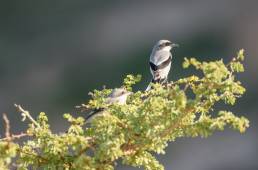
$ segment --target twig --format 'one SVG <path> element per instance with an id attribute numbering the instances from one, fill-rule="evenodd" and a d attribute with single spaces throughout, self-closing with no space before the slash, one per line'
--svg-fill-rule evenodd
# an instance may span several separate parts
<path id="1" fill-rule="evenodd" d="M 94 146 L 95 145 L 94 142 L 95 142 L 93 138 L 89 137 L 87 137 L 84 139 L 89 141 L 89 145 L 88 145 L 80 150 L 76 155 L 76 157 L 79 157 L 80 156 L 87 151 L 88 148 L 92 148 L 94 150 L 95 149 Z"/>
<path id="2" fill-rule="evenodd" d="M 6 141 L 10 140 L 9 141 L 22 138 L 22 137 L 31 136 L 31 135 L 27 133 L 22 132 L 19 134 L 15 134 L 17 135 L 13 134 L 8 137 L 2 138 L 1 137 L 0 141 L 5 141 L 8 140 Z"/>
<path id="3" fill-rule="evenodd" d="M 185 91 L 188 89 L 189 85 L 190 84 L 186 84 L 184 88 L 184 92 Z"/>
<path id="4" fill-rule="evenodd" d="M 14 105 L 17 109 L 18 111 L 22 113 L 22 115 L 26 117 L 34 124 L 38 127 L 40 127 L 40 126 L 33 118 L 28 111 L 24 110 L 21 106 L 21 105 L 14 104 Z"/>
<path id="5" fill-rule="evenodd" d="M 6 140 L 10 141 L 11 140 L 10 133 L 10 122 L 6 114 L 4 112 L 3 114 L 3 118 L 5 126 L 5 136 Z"/>
<path id="6" fill-rule="evenodd" d="M 16 134 L 15 136 L 15 134 L 11 134 L 10 129 L 10 122 L 6 114 L 4 113 L 3 112 L 3 117 L 5 128 L 5 138 L 1 138 L 0 141 L 11 141 L 17 139 L 19 139 L 26 136 L 31 136 L 27 133 L 21 132 L 20 134 Z"/>

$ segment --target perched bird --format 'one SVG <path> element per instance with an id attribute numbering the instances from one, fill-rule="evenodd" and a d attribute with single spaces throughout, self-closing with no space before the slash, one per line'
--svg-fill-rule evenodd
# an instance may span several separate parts
<path id="1" fill-rule="evenodd" d="M 126 89 L 122 88 L 117 88 L 113 89 L 111 93 L 110 93 L 106 99 L 106 103 L 109 104 L 114 104 L 114 103 L 122 105 L 126 104 L 127 97 L 131 94 L 132 94 L 132 92 L 128 92 Z M 105 109 L 101 108 L 103 109 L 98 109 L 91 111 L 87 117 L 86 116 L 86 121 L 91 121 L 94 117 L 102 115 L 105 113 Z"/>
<path id="2" fill-rule="evenodd" d="M 168 40 L 159 40 L 155 45 L 150 56 L 150 62 L 149 60 L 151 75 L 152 73 L 152 78 L 151 82 L 154 83 L 158 83 L 163 84 L 167 83 L 167 79 L 171 66 L 172 55 L 170 51 L 173 47 L 178 47 L 178 44 L 175 44 L 171 42 Z M 151 89 L 151 86 L 150 83 L 146 90 L 147 91 Z"/>

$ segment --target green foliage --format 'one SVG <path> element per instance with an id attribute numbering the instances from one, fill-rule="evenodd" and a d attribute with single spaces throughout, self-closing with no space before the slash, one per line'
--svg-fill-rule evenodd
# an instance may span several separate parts
<path id="1" fill-rule="evenodd" d="M 228 64 L 224 64 L 222 60 L 217 61 L 205 62 L 198 61 L 195 58 L 185 59 L 183 66 L 185 68 L 192 66 L 196 69 L 202 72 L 202 76 L 192 75 L 188 77 L 182 78 L 165 86 L 158 84 L 153 84 L 153 88 L 149 91 L 138 91 L 133 93 L 128 99 L 126 105 L 121 105 L 115 104 L 107 105 L 105 99 L 112 89 L 94 90 L 91 94 L 92 98 L 88 103 L 83 105 L 86 109 L 92 109 L 105 108 L 106 115 L 96 117 L 90 122 L 85 121 L 83 117 L 74 117 L 69 114 L 64 114 L 64 118 L 70 123 L 67 132 L 56 134 L 52 132 L 49 126 L 47 116 L 43 112 L 39 114 L 38 118 L 34 120 L 29 113 L 18 106 L 17 107 L 23 116 L 23 120 L 30 120 L 26 133 L 29 138 L 22 144 L 15 144 L 15 135 L 5 138 L 0 141 L 0 169 L 8 169 L 12 166 L 16 166 L 20 170 L 24 170 L 32 168 L 37 169 L 41 168 L 46 169 L 72 169 L 95 170 L 114 170 L 117 159 L 121 159 L 123 164 L 130 165 L 136 167 L 143 167 L 147 170 L 161 170 L 165 168 L 156 160 L 152 153 L 164 154 L 169 141 L 174 141 L 178 138 L 185 137 L 208 137 L 216 130 L 222 131 L 226 126 L 243 133 L 249 125 L 249 121 L 243 117 L 238 117 L 229 111 L 223 111 L 213 112 L 215 103 L 223 101 L 227 104 L 235 104 L 237 98 L 241 97 L 246 90 L 235 77 L 235 73 L 245 71 L 241 62 L 244 60 L 243 50 L 240 50 L 236 58 L 234 58 Z M 141 76 L 128 75 L 125 79 L 123 86 L 130 91 L 132 91 L 132 85 L 140 81 Z M 16 158 L 15 164 L 11 164 L 12 158 Z"/>
<path id="2" fill-rule="evenodd" d="M 135 83 L 140 82 L 141 78 L 141 75 L 134 76 L 132 75 L 127 75 L 125 79 L 124 80 L 123 86 L 129 91 L 132 91 L 132 85 L 137 84 Z"/>
<path id="3" fill-rule="evenodd" d="M 0 144 L 0 169 L 8 169 L 10 163 L 11 165 L 11 162 L 12 158 L 16 156 L 18 145 L 8 141 L 1 141 Z"/>

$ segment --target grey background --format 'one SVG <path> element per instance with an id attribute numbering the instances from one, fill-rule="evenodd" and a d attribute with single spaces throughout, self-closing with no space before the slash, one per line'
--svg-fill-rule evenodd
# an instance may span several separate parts
<path id="1" fill-rule="evenodd" d="M 208 139 L 194 138 L 196 139 L 183 138 L 169 144 L 166 155 L 158 155 L 158 159 L 164 164 L 166 169 L 181 170 L 258 170 L 258 143 L 257 116 L 258 104 L 257 89 L 258 81 L 257 77 L 258 51 L 258 1 L 229 0 L 171 1 L 95 1 L 79 0 L 75 1 L 63 0 L 46 0 L 42 1 L 28 0 L 0 0 L 0 112 L 6 112 L 11 121 L 12 131 L 18 132 L 26 128 L 25 124 L 20 122 L 21 116 L 14 110 L 13 103 L 21 104 L 35 115 L 44 110 L 49 116 L 52 129 L 56 132 L 63 131 L 67 126 L 61 115 L 66 112 L 71 112 L 78 116 L 73 107 L 88 100 L 88 91 L 95 89 L 100 89 L 104 84 L 108 87 L 119 87 L 125 75 L 131 73 L 143 75 L 143 79 L 136 90 L 143 90 L 150 79 L 148 60 L 152 47 L 158 39 L 167 39 L 180 44 L 180 48 L 173 51 L 174 56 L 170 79 L 175 80 L 179 77 L 192 74 L 180 68 L 183 58 L 187 56 L 194 56 L 201 60 L 213 60 L 223 58 L 227 62 L 241 48 L 246 49 L 246 72 L 238 76 L 247 89 L 247 93 L 237 102 L 236 106 L 223 108 L 232 109 L 237 115 L 243 115 L 250 119 L 251 126 L 246 133 L 241 135 L 231 130 L 216 133 Z M 119 165 L 117 169 L 138 169 Z M 0 123 L 0 130 L 3 135 L 2 120 Z"/>

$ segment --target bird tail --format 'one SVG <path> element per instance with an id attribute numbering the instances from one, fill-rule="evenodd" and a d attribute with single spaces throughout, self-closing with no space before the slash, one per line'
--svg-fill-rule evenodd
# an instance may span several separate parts
<path id="1" fill-rule="evenodd" d="M 101 114 L 104 109 L 96 109 L 92 111 L 86 116 L 85 120 L 86 118 L 86 122 L 90 122 L 93 118 L 100 114 Z"/>
<path id="2" fill-rule="evenodd" d="M 149 91 L 152 87 L 151 88 L 151 84 L 150 82 L 145 91 Z"/>

